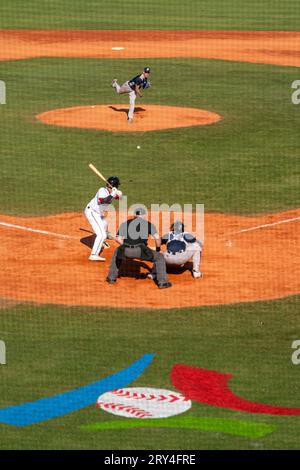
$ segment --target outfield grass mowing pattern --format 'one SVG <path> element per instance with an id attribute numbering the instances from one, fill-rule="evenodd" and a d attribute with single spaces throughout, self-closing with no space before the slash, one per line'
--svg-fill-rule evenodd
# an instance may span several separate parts
<path id="1" fill-rule="evenodd" d="M 234 212 L 244 214 L 273 212 L 299 206 L 299 107 L 291 104 L 291 83 L 299 78 L 298 68 L 209 60 L 175 59 L 151 60 L 153 86 L 145 95 L 145 103 L 198 107 L 221 113 L 224 119 L 214 126 L 127 135 L 47 126 L 36 121 L 36 114 L 60 107 L 113 103 L 116 99 L 110 87 L 111 78 L 126 79 L 145 65 L 143 60 L 41 59 L 0 62 L 0 79 L 6 82 L 8 103 L 0 108 L 1 133 L 0 158 L 0 205 L 3 213 L 26 216 L 82 210 L 97 186 L 86 165 L 93 160 L 106 173 L 119 173 L 130 202 L 204 203 L 206 211 Z M 299 337 L 299 295 L 276 301 L 214 307 L 161 311 L 143 310 L 75 308 L 22 304 L 0 301 L 0 339 L 5 341 L 7 349 L 7 365 L 1 367 L 1 408 L 61 393 L 114 373 L 149 351 L 155 354 L 155 360 L 134 385 L 172 388 L 169 373 L 174 364 L 179 363 L 233 373 L 232 388 L 236 394 L 258 402 L 282 406 L 299 407 L 299 367 L 291 363 L 291 343 Z M 24 428 L 0 424 L 0 449 L 299 449 L 299 417 L 253 415 L 194 403 L 184 426 L 164 427 L 129 429 L 132 424 L 124 420 L 121 431 L 115 417 L 102 413 L 93 405 L 66 416 Z M 134 1 L 74 0 L 43 2 L 36 0 L 11 0 L 0 5 L 0 28 L 75 29 L 178 29 L 299 30 L 299 0 L 250 1 L 236 0 L 172 0 L 138 4 Z M 244 437 L 221 432 L 224 422 L 238 423 L 249 422 L 241 427 Z M 275 431 L 265 435 L 249 436 L 254 429 Z M 202 429 L 190 429 L 191 423 L 202 422 Z M 108 428 L 104 430 L 87 431 L 86 426 Z"/>
<path id="2" fill-rule="evenodd" d="M 153 0 L 149 3 L 137 3 L 133 0 L 116 0 L 112 3 L 106 0 L 88 0 L 84 2 L 80 0 L 51 0 L 51 2 L 41 2 L 37 0 L 11 0 L 1 5 L 0 28 L 10 29 L 19 28 L 55 29 L 210 29 L 295 30 L 299 30 L 299 2 L 295 0 L 274 0 L 270 2 L 266 0 L 252 0 L 248 2 L 241 0 L 187 0 L 183 2 L 179 0 Z"/>
<path id="3" fill-rule="evenodd" d="M 0 63 L 0 75 L 8 85 L 8 104 L 1 107 L 1 186 L 0 201 L 3 212 L 18 215 L 32 215 L 82 210 L 95 192 L 98 183 L 86 168 L 91 160 L 106 174 L 120 174 L 122 181 L 122 189 L 128 196 L 130 204 L 137 201 L 149 205 L 153 203 L 204 203 L 206 211 L 215 211 L 245 213 L 261 213 L 299 206 L 298 165 L 299 134 L 298 130 L 299 108 L 291 103 L 291 84 L 298 76 L 298 69 L 265 65 L 233 63 L 213 60 L 167 59 L 150 61 L 153 68 L 153 87 L 145 93 L 145 103 L 197 107 L 221 113 L 224 121 L 208 126 L 129 135 L 48 126 L 36 121 L 36 114 L 55 108 L 116 102 L 116 96 L 110 87 L 111 77 L 118 76 L 120 81 L 141 68 L 141 60 L 51 59 L 36 59 Z M 189 82 L 188 89 L 182 83 Z M 18 197 L 20 187 L 23 195 Z"/>

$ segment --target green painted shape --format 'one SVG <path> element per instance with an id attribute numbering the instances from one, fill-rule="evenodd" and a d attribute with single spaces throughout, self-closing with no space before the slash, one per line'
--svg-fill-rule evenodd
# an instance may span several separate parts
<path id="1" fill-rule="evenodd" d="M 263 423 L 233 420 L 219 418 L 174 417 L 173 418 L 153 419 L 134 419 L 134 418 L 100 422 L 81 426 L 81 429 L 93 431 L 102 430 L 141 428 L 170 428 L 191 429 L 210 432 L 222 432 L 231 435 L 245 437 L 253 439 L 260 438 L 272 433 L 276 430 L 276 426 Z"/>

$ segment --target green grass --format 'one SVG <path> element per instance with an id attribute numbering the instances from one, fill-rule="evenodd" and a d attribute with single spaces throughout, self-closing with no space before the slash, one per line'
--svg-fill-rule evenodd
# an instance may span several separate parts
<path id="1" fill-rule="evenodd" d="M 205 203 L 205 211 L 221 211 L 247 214 L 276 211 L 299 206 L 299 107 L 291 104 L 291 83 L 300 77 L 298 68 L 197 59 L 117 60 L 43 58 L 0 63 L 0 78 L 7 84 L 7 104 L 0 107 L 0 196 L 1 214 L 30 215 L 82 210 L 99 185 L 99 181 L 86 167 L 91 160 L 107 175 L 118 174 L 123 182 L 121 189 L 129 196 L 129 203 Z M 21 305 L 0 310 L 0 340 L 6 341 L 8 365 L 0 366 L 0 408 L 36 399 L 78 387 L 120 370 L 145 353 L 156 353 L 154 361 L 134 385 L 174 389 L 168 377 L 173 364 L 182 363 L 234 374 L 231 385 L 234 392 L 250 400 L 282 406 L 299 407 L 299 367 L 291 364 L 292 341 L 299 338 L 298 296 L 277 301 L 182 310 L 144 311 Z M 299 1 L 187 0 L 154 1 L 148 4 L 116 1 L 38 1 L 0 0 L 0 28 L 157 29 L 252 29 L 299 30 Z M 242 413 L 193 403 L 193 408 L 185 416 L 189 419 L 223 419 L 264 424 L 278 428 L 274 433 L 256 440 L 215 432 L 169 428 L 86 430 L 81 427 L 94 423 L 115 422 L 116 418 L 91 406 L 61 418 L 25 428 L 0 425 L 0 449 L 299 449 L 300 417 L 282 417 Z M 152 87 L 138 104 L 154 103 L 205 108 L 223 114 L 224 120 L 212 126 L 145 133 L 119 134 L 48 126 L 36 121 L 35 116 L 42 111 L 61 107 L 107 103 L 128 102 L 127 97 L 117 97 L 109 85 L 114 76 L 124 81 L 148 63 L 153 69 Z"/>
<path id="2" fill-rule="evenodd" d="M 81 210 L 97 189 L 99 182 L 86 166 L 90 161 L 94 162 L 105 175 L 118 174 L 122 181 L 122 189 L 129 199 L 129 203 L 205 203 L 205 210 L 244 213 L 261 213 L 299 206 L 299 107 L 291 103 L 291 83 L 300 76 L 297 68 L 206 60 L 174 59 L 150 60 L 153 70 L 153 86 L 137 104 L 155 103 L 206 108 L 222 114 L 224 120 L 212 126 L 188 128 L 145 133 L 122 134 L 49 126 L 36 121 L 35 116 L 42 111 L 63 107 L 104 103 L 128 102 L 128 96 L 118 97 L 110 86 L 111 78 L 117 76 L 121 82 L 140 69 L 145 63 L 139 60 L 60 59 L 56 58 L 0 62 L 0 76 L 7 84 L 7 104 L 0 107 L 0 123 L 1 140 L 0 153 L 1 175 L 0 203 L 2 212 L 25 215 Z"/>
<path id="3" fill-rule="evenodd" d="M 177 363 L 212 369 L 233 374 L 231 385 L 234 392 L 250 400 L 281 406 L 299 407 L 300 366 L 293 365 L 291 361 L 291 343 L 299 338 L 298 297 L 291 297 L 283 300 L 230 306 L 161 311 L 142 310 L 144 311 L 21 305 L 0 311 L 0 338 L 6 342 L 7 354 L 7 365 L 0 367 L 0 406 L 4 407 L 51 395 L 83 385 L 120 370 L 145 353 L 150 352 L 155 353 L 155 359 L 146 371 L 133 384 L 137 386 L 149 386 L 174 390 L 169 377 L 171 367 Z M 190 429 L 112 429 L 92 432 L 81 428 L 85 425 L 119 419 L 91 406 L 63 417 L 23 429 L 0 424 L 0 449 L 7 449 L 188 449 L 295 449 L 299 447 L 300 417 L 286 417 L 251 414 L 216 408 L 193 402 L 192 409 L 183 415 L 187 418 L 222 418 L 260 423 L 278 427 L 275 432 L 259 439 L 232 436 L 218 432 L 208 432 Z"/>
<path id="4" fill-rule="evenodd" d="M 0 28 L 46 28 L 63 29 L 67 28 L 86 29 L 214 29 L 299 30 L 299 17 L 300 9 L 298 0 L 253 0 L 249 1 L 241 0 L 156 0 L 139 3 L 132 0 L 123 1 L 119 0 L 88 0 L 84 2 L 80 0 L 29 0 L 25 2 L 21 0 L 1 0 L 0 7 Z"/>

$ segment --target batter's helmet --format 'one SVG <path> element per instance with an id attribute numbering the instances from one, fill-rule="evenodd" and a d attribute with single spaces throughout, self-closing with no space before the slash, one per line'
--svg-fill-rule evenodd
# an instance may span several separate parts
<path id="1" fill-rule="evenodd" d="M 179 234 L 184 232 L 184 225 L 183 223 L 179 221 L 175 221 L 171 226 L 170 228 L 172 232 L 176 233 L 174 234 Z"/>
<path id="2" fill-rule="evenodd" d="M 110 176 L 107 180 L 108 183 L 113 187 L 119 188 L 117 187 L 120 185 L 120 181 L 118 177 L 116 176 Z"/>

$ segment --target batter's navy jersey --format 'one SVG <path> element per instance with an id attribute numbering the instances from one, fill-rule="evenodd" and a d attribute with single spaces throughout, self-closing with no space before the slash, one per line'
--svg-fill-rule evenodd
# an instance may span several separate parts
<path id="1" fill-rule="evenodd" d="M 142 75 L 137 75 L 137 76 L 130 80 L 129 81 L 128 83 L 131 89 L 132 88 L 134 91 L 136 85 L 141 86 L 144 90 L 145 88 L 148 80 L 147 79 L 144 75 L 145 74 L 140 74 Z"/>

